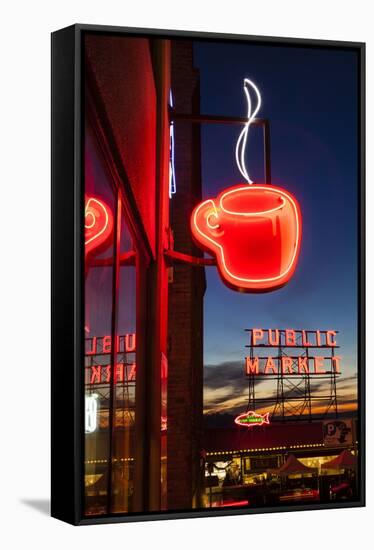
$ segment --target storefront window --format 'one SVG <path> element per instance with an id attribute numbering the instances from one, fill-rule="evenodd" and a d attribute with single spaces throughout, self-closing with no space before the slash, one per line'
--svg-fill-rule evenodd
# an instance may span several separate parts
<path id="1" fill-rule="evenodd" d="M 120 192 L 112 181 L 104 159 L 100 152 L 93 132 L 88 125 L 86 129 L 85 152 L 85 377 L 85 514 L 90 515 L 131 512 L 133 504 L 133 473 L 134 465 L 133 446 L 135 415 L 136 298 L 136 270 L 135 253 Z"/>
<path id="2" fill-rule="evenodd" d="M 121 224 L 119 249 L 120 253 L 119 263 L 116 332 L 117 346 L 115 352 L 116 373 L 115 378 L 115 392 L 113 406 L 113 456 L 112 481 L 114 488 L 112 492 L 112 512 L 126 513 L 132 510 L 134 489 L 134 447 L 133 443 L 135 420 L 135 394 L 136 366 L 135 362 L 136 344 L 136 277 L 135 256 L 132 239 L 121 207 Z"/>

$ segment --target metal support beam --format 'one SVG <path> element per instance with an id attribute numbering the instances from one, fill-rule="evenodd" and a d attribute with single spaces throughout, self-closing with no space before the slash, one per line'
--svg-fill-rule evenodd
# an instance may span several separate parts
<path id="1" fill-rule="evenodd" d="M 136 251 L 131 251 L 124 253 L 120 254 L 119 259 L 119 265 L 122 266 L 135 265 L 136 255 Z M 109 258 L 93 259 L 91 260 L 89 266 L 91 268 L 98 267 L 111 266 L 115 265 L 115 260 L 111 257 L 107 257 Z"/>
<path id="2" fill-rule="evenodd" d="M 270 125 L 268 120 L 265 120 L 263 126 L 264 153 L 264 160 L 265 184 L 271 184 L 271 159 L 270 136 Z"/>
<path id="3" fill-rule="evenodd" d="M 227 116 L 219 115 L 192 114 L 182 113 L 178 113 L 171 109 L 169 111 L 169 120 L 176 122 L 187 122 L 195 124 L 219 124 L 244 125 L 248 122 L 248 118 L 244 117 Z M 262 127 L 263 131 L 264 161 L 264 176 L 265 184 L 271 184 L 271 159 L 270 136 L 270 124 L 268 119 L 260 118 L 255 118 L 251 123 L 252 126 L 258 126 Z"/>
<path id="4" fill-rule="evenodd" d="M 193 266 L 203 267 L 210 266 L 216 266 L 216 258 L 205 258 L 197 257 L 186 254 L 172 250 L 165 250 L 164 253 L 166 259 L 171 263 L 175 262 L 180 263 L 185 263 L 189 264 Z"/>
<path id="5" fill-rule="evenodd" d="M 182 121 L 200 124 L 204 124 L 208 123 L 212 124 L 239 124 L 243 125 L 248 122 L 248 118 L 244 117 L 238 117 L 218 115 L 193 114 L 183 113 L 177 113 L 171 109 L 170 114 L 170 119 L 173 121 Z M 263 126 L 268 120 L 260 118 L 254 118 L 250 125 Z"/>

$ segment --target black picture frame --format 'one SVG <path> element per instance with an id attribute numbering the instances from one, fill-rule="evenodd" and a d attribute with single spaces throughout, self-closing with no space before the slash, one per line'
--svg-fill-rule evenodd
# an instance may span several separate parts
<path id="1" fill-rule="evenodd" d="M 216 516 L 237 515 L 364 506 L 365 502 L 365 43 L 305 39 L 251 36 L 227 34 L 77 24 L 52 33 L 52 174 L 52 314 L 51 392 L 52 398 L 51 434 L 52 438 L 51 459 L 51 516 L 75 525 Z M 298 505 L 249 509 L 225 509 L 148 512 L 86 518 L 83 513 L 83 493 L 82 489 L 84 436 L 83 421 L 84 414 L 82 364 L 84 352 L 83 332 L 84 258 L 83 222 L 84 198 L 82 157 L 83 121 L 82 41 L 85 34 L 90 32 L 115 34 L 121 36 L 191 39 L 228 42 L 250 42 L 260 44 L 281 44 L 297 47 L 345 49 L 355 50 L 359 58 L 359 78 L 358 82 L 359 112 L 357 117 L 359 141 L 358 192 L 359 196 L 358 265 L 359 274 L 358 287 L 358 363 L 360 367 L 358 374 L 359 409 L 358 418 L 358 432 L 360 443 L 359 466 L 360 499 L 354 502 L 340 502 L 328 504 L 311 503 L 307 505 Z"/>

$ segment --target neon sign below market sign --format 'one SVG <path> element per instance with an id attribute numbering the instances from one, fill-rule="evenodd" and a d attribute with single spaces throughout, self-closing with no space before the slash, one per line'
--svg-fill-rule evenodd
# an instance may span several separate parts
<path id="1" fill-rule="evenodd" d="M 240 426 L 245 426 L 243 427 L 251 428 L 255 426 L 261 426 L 265 424 L 270 424 L 269 415 L 269 411 L 264 414 L 259 414 L 253 411 L 248 411 L 248 412 L 241 414 L 235 418 L 235 423 Z"/>

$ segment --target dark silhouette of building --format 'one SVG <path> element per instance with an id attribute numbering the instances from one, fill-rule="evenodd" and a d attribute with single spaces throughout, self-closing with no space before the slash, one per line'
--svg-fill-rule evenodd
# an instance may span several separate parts
<path id="1" fill-rule="evenodd" d="M 168 397 L 168 509 L 179 509 L 199 506 L 200 494 L 200 456 L 202 432 L 203 392 L 203 300 L 205 289 L 205 273 L 203 268 L 186 264 L 174 264 L 169 286 Z M 193 256 L 202 256 L 201 252 L 192 241 L 189 219 L 194 206 L 201 200 L 201 169 L 200 126 L 189 122 L 175 122 L 175 157 L 176 191 L 170 202 L 170 223 L 173 234 L 175 250 Z M 171 84 L 174 110 L 179 113 L 199 113 L 200 103 L 199 71 L 193 67 L 193 47 L 191 41 L 173 41 L 171 52 Z"/>

